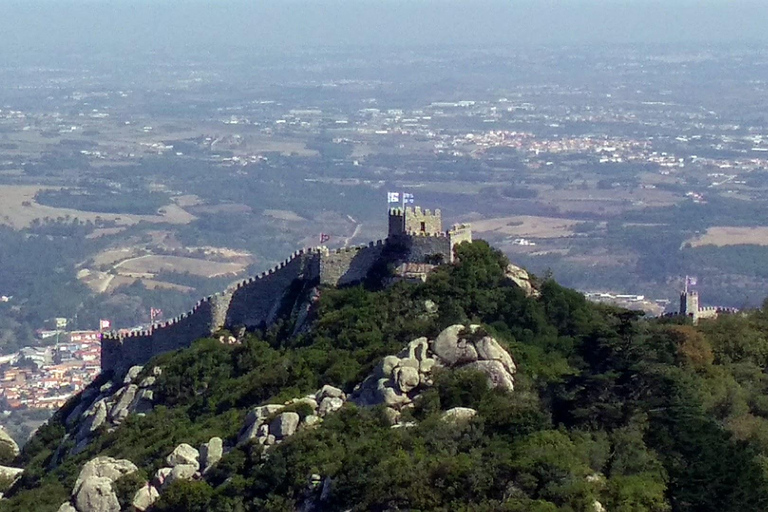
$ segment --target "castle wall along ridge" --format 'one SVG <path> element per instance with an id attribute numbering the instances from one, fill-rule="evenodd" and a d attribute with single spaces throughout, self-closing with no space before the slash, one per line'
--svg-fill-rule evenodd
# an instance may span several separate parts
<path id="1" fill-rule="evenodd" d="M 388 238 L 360 246 L 333 250 L 321 247 L 300 250 L 293 253 L 288 259 L 261 275 L 235 283 L 224 291 L 203 299 L 190 311 L 167 322 L 154 323 L 149 329 L 121 336 L 116 333 L 104 333 L 101 346 L 101 371 L 118 371 L 145 363 L 154 356 L 188 346 L 197 339 L 209 336 L 222 329 L 256 328 L 267 327 L 275 321 L 289 296 L 304 287 L 320 285 L 331 286 L 345 286 L 362 282 L 376 265 L 391 263 L 436 263 L 453 261 L 454 247 L 461 242 L 472 240 L 471 227 L 466 224 L 456 225 L 446 232 L 442 231 L 441 212 L 414 208 L 394 208 L 389 210 Z"/>

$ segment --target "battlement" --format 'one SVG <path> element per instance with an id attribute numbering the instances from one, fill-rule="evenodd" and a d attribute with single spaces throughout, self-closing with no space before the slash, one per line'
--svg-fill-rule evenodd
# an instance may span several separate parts
<path id="1" fill-rule="evenodd" d="M 433 234 L 437 234 L 442 232 L 441 210 L 437 209 L 433 211 L 428 209 L 423 210 L 418 206 L 413 207 L 397 208 L 391 208 L 389 211 L 389 236 L 399 236 L 417 233 Z"/>
<path id="2" fill-rule="evenodd" d="M 371 270 L 385 258 L 395 262 L 420 263 L 453 261 L 453 247 L 462 241 L 471 240 L 470 225 L 458 225 L 443 233 L 441 227 L 441 212 L 414 208 L 390 208 L 389 217 L 390 237 L 361 245 L 332 249 L 322 246 L 297 250 L 286 259 L 258 275 L 235 282 L 222 292 L 200 299 L 192 309 L 165 322 L 155 322 L 146 329 L 126 333 L 110 332 L 102 335 L 102 370 L 124 370 L 134 365 L 145 363 L 155 355 L 189 346 L 194 340 L 210 336 L 221 329 L 266 328 L 279 318 L 286 305 L 297 300 L 296 290 L 319 285 L 344 286 L 361 282 L 367 278 Z M 389 243 L 394 246 L 392 252 L 385 251 Z"/>

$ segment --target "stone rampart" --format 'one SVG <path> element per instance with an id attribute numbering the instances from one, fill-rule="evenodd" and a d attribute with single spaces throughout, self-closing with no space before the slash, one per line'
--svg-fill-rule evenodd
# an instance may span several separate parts
<path id="1" fill-rule="evenodd" d="M 209 336 L 222 328 L 235 329 L 243 327 L 249 329 L 269 327 L 286 306 L 292 306 L 303 289 L 320 284 L 330 286 L 345 286 L 362 282 L 376 265 L 387 259 L 394 263 L 447 263 L 453 260 L 453 246 L 460 241 L 471 240 L 471 232 L 468 226 L 458 226 L 447 232 L 430 232 L 439 222 L 439 209 L 434 213 L 417 209 L 405 210 L 421 222 L 424 218 L 432 223 L 427 231 L 411 231 L 361 246 L 332 250 L 322 247 L 300 250 L 272 269 L 258 276 L 234 284 L 225 291 L 201 300 L 192 310 L 169 321 L 155 324 L 146 330 L 124 335 L 106 333 L 102 340 L 102 370 L 121 370 L 146 363 L 153 356 L 188 346 L 197 339 Z M 400 222 L 401 218 L 395 218 L 396 223 Z"/>
<path id="2" fill-rule="evenodd" d="M 403 261 L 409 263 L 449 263 L 452 259 L 452 251 L 450 238 L 444 233 L 430 235 L 421 233 L 409 233 L 405 236 L 399 237 L 393 242 L 401 247 L 401 251 L 404 256 Z"/>
<path id="3" fill-rule="evenodd" d="M 203 299 L 190 311 L 167 322 L 156 323 L 146 330 L 138 331 L 122 336 L 115 333 L 105 333 L 101 343 L 102 370 L 125 369 L 146 363 L 153 356 L 189 346 L 194 340 L 208 336 L 223 328 L 236 328 L 243 327 L 250 329 L 269 326 L 275 319 L 284 300 L 291 291 L 295 289 L 295 284 L 315 283 L 333 286 L 351 285 L 363 280 L 382 255 L 385 242 L 380 240 L 364 246 L 331 250 L 322 247 L 297 251 L 288 259 L 261 275 L 236 283 L 223 292 Z"/>
<path id="4" fill-rule="evenodd" d="M 357 283 L 364 280 L 373 266 L 381 257 L 385 245 L 384 241 L 380 240 L 363 246 L 339 249 L 322 253 L 320 259 L 320 284 L 335 286 L 343 286 Z"/>
<path id="5" fill-rule="evenodd" d="M 320 275 L 320 257 L 323 249 L 308 249 L 295 252 L 292 256 L 271 270 L 258 276 L 236 284 L 232 288 L 232 295 L 222 327 L 238 327 L 242 326 L 250 329 L 266 325 L 272 322 L 280 307 L 282 300 L 287 292 L 291 289 L 295 280 L 312 281 L 319 279 Z"/>

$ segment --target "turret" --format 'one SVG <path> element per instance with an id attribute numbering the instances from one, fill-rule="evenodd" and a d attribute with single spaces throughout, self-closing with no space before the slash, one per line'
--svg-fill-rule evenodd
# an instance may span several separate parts
<path id="1" fill-rule="evenodd" d="M 691 316 L 694 322 L 698 321 L 699 312 L 699 297 L 696 291 L 689 290 L 687 291 L 683 291 L 680 296 L 680 314 L 686 316 Z"/>

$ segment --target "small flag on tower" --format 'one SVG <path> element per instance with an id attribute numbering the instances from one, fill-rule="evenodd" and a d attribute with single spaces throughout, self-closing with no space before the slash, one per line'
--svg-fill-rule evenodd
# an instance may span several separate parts
<path id="1" fill-rule="evenodd" d="M 696 286 L 697 284 L 697 277 L 693 276 L 686 276 L 686 285 L 689 286 Z"/>
<path id="2" fill-rule="evenodd" d="M 414 195 L 410 193 L 404 193 L 402 194 L 403 198 L 403 203 L 413 203 L 414 201 Z"/>
<path id="3" fill-rule="evenodd" d="M 399 203 L 400 201 L 400 193 L 398 192 L 388 192 L 387 199 L 388 203 Z"/>
<path id="4" fill-rule="evenodd" d="M 322 244 L 329 241 L 331 236 L 325 233 L 321 233 L 320 236 L 320 243 Z"/>
<path id="5" fill-rule="evenodd" d="M 109 320 L 101 319 L 99 322 L 99 328 L 101 331 L 108 330 L 111 328 L 111 321 Z"/>

